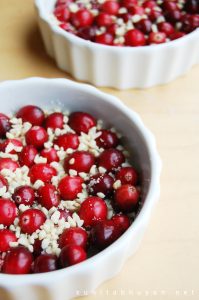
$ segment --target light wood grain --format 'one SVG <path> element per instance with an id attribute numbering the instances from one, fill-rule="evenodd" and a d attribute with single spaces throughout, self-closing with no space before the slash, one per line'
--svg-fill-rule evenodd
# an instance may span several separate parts
<path id="1" fill-rule="evenodd" d="M 147 126 L 153 131 L 157 139 L 158 148 L 163 161 L 163 170 L 161 180 L 162 191 L 160 201 L 155 210 L 152 219 L 141 246 L 137 254 L 128 261 L 119 275 L 97 289 L 96 295 L 86 297 L 86 300 L 97 299 L 162 299 L 199 299 L 199 281 L 198 277 L 199 269 L 199 163 L 199 66 L 196 66 L 185 76 L 167 85 L 146 90 L 136 90 L 118 91 L 110 89 L 101 89 L 117 96 L 127 105 L 139 113 Z M 64 73 L 58 70 L 54 63 L 45 53 L 37 27 L 32 0 L 0 0 L 0 26 L 1 30 L 0 41 L 0 80 L 17 79 L 32 76 L 55 77 L 69 77 Z M 116 289 L 117 295 L 112 295 Z"/>

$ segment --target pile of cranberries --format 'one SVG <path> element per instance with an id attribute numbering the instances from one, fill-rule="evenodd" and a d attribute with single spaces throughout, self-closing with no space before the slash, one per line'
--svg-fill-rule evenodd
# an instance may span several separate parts
<path id="1" fill-rule="evenodd" d="M 59 22 L 59 26 L 63 29 L 80 37 L 87 40 L 98 43 L 113 46 L 141 46 L 164 43 L 173 40 L 177 39 L 193 31 L 199 27 L 199 0 L 160 0 L 156 1 L 152 0 L 67 0 L 58 0 L 54 10 L 54 14 Z"/>
<path id="2" fill-rule="evenodd" d="M 18 185 L 11 194 L 10 198 L 0 197 L 0 269 L 2 273 L 13 274 L 22 274 L 48 272 L 73 265 L 83 261 L 92 255 L 102 250 L 114 242 L 127 230 L 139 208 L 140 202 L 140 192 L 138 173 L 126 160 L 124 150 L 119 137 L 115 131 L 97 127 L 98 121 L 90 114 L 83 112 L 73 112 L 66 117 L 62 112 L 45 113 L 41 108 L 31 105 L 20 108 L 14 117 L 10 118 L 4 114 L 0 113 L 0 190 L 9 191 L 9 182 L 3 174 L 10 171 L 17 175 L 17 170 L 26 166 L 29 170 L 28 175 L 30 179 L 30 185 Z M 59 218 L 66 222 L 73 212 L 67 209 L 60 209 L 60 203 L 66 201 L 76 201 L 78 194 L 82 192 L 82 185 L 87 191 L 88 195 L 77 209 L 76 212 L 83 224 L 82 226 L 70 227 L 61 232 L 56 242 L 60 251 L 58 255 L 54 253 L 47 253 L 42 247 L 42 237 L 35 239 L 32 252 L 28 247 L 16 243 L 21 239 L 13 229 L 15 225 L 19 227 L 21 233 L 29 238 L 40 230 L 41 226 L 47 222 L 47 216 L 41 208 L 45 208 L 47 212 L 53 208 L 59 213 Z M 78 150 L 81 143 L 81 136 L 88 135 L 94 126 L 98 134 L 95 143 L 101 154 L 94 155 L 91 151 Z M 17 119 L 23 123 L 28 122 L 30 127 L 26 133 L 18 138 L 8 138 Z M 64 120 L 70 130 L 66 133 L 57 136 L 48 147 L 49 132 L 56 132 L 64 128 Z M 64 173 L 56 186 L 51 180 L 56 177 L 58 172 L 53 166 L 54 161 L 64 168 Z M 46 163 L 35 162 L 35 157 L 39 154 L 41 158 L 46 158 Z M 60 159 L 57 149 L 61 149 L 66 155 L 64 159 Z M 39 188 L 35 188 L 34 183 L 39 181 L 43 183 Z M 97 171 L 94 175 L 90 171 L 94 165 Z M 77 173 L 73 175 L 70 174 L 70 168 Z M 80 174 L 87 174 L 86 179 L 82 178 Z M 12 160 L 12 155 L 18 158 Z M 112 215 L 107 214 L 110 210 Z M 26 207 L 25 211 L 20 209 Z M 55 223 L 57 228 L 59 223 Z"/>

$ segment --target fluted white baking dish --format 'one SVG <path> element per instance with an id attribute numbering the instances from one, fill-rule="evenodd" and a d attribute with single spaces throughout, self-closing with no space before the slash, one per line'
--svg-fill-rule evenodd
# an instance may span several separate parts
<path id="1" fill-rule="evenodd" d="M 159 196 L 160 187 L 159 182 L 161 167 L 161 162 L 157 151 L 154 137 L 144 125 L 139 116 L 120 102 L 117 98 L 101 92 L 95 88 L 88 85 L 80 84 L 64 79 L 53 79 L 32 78 L 28 79 L 15 81 L 0 82 L 0 112 L 7 113 L 13 112 L 20 107 L 29 103 L 34 104 L 46 109 L 47 108 L 59 107 L 63 110 L 80 110 L 89 112 L 98 118 L 101 118 L 107 122 L 107 125 L 113 125 L 126 137 L 124 141 L 129 149 L 133 156 L 133 161 L 137 162 L 142 179 L 143 201 L 143 207 L 134 222 L 126 232 L 114 243 L 109 247 L 103 251 L 82 263 L 68 268 L 48 273 L 28 275 L 12 275 L 0 274 L 0 300 L 66 300 L 75 296 L 84 291 L 90 291 L 94 289 L 101 283 L 117 274 L 129 256 L 133 254 L 137 249 L 144 233 L 153 208 Z"/>
<path id="2" fill-rule="evenodd" d="M 54 58 L 59 68 L 67 72 L 77 79 L 91 83 L 97 86 L 107 86 L 120 89 L 133 88 L 144 88 L 167 83 L 187 72 L 194 64 L 199 63 L 199 28 L 182 38 L 171 42 L 159 45 L 153 45 L 146 47 L 115 47 L 98 44 L 82 39 L 61 29 L 52 17 L 52 13 L 56 0 L 35 0 L 36 8 L 40 30 L 42 35 L 47 53 Z"/>

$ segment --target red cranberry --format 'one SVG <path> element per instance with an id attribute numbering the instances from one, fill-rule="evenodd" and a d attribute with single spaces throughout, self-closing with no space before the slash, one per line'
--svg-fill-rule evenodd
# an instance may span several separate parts
<path id="1" fill-rule="evenodd" d="M 35 157 L 38 153 L 37 149 L 34 146 L 30 145 L 26 145 L 28 146 L 24 146 L 22 150 L 19 154 L 19 162 L 21 166 L 25 165 L 29 167 L 31 167 L 34 163 L 34 161 Z"/>
<path id="2" fill-rule="evenodd" d="M 57 259 L 56 255 L 48 254 L 40 254 L 42 255 L 38 256 L 34 262 L 33 271 L 35 273 L 41 273 L 54 271 L 58 269 L 57 263 Z"/>
<path id="3" fill-rule="evenodd" d="M 136 0 L 122 0 L 121 5 L 121 7 L 124 7 L 128 9 L 133 7 L 135 7 L 133 6 L 138 4 L 138 1 Z"/>
<path id="4" fill-rule="evenodd" d="M 123 185 L 116 190 L 114 200 L 115 198 L 115 201 L 120 210 L 124 212 L 129 212 L 133 211 L 138 202 L 139 198 L 139 193 L 137 189 L 133 186 L 129 184 L 125 184 L 127 185 Z"/>
<path id="5" fill-rule="evenodd" d="M 163 32 L 151 32 L 149 35 L 149 43 L 152 44 L 158 44 L 165 43 L 166 41 L 166 34 Z"/>
<path id="6" fill-rule="evenodd" d="M 14 202 L 9 199 L 3 198 L 1 198 L 0 201 L 0 224 L 2 224 L 6 226 L 11 226 L 9 225 L 13 224 L 15 217 L 16 219 L 17 213 L 17 208 Z"/>
<path id="7" fill-rule="evenodd" d="M 59 6 L 62 5 L 60 6 L 67 5 L 73 2 L 73 0 L 59 0 L 56 2 L 56 6 Z"/>
<path id="8" fill-rule="evenodd" d="M 112 23 L 113 25 L 113 19 L 111 15 L 107 13 L 102 12 L 96 17 L 95 21 L 96 23 L 99 27 L 104 26 L 106 27 L 111 25 Z"/>
<path id="9" fill-rule="evenodd" d="M 91 167 L 94 165 L 95 161 L 95 160 L 94 156 L 90 153 L 86 151 L 77 151 L 75 152 L 65 159 L 64 166 L 66 172 L 70 169 L 76 170 L 78 172 L 83 172 L 87 173 L 89 172 Z M 74 160 L 74 163 L 72 164 L 71 165 L 71 160 Z"/>
<path id="10" fill-rule="evenodd" d="M 59 6 L 55 8 L 54 13 L 57 19 L 62 22 L 66 22 L 68 21 L 70 17 L 70 13 L 69 9 L 65 6 Z"/>
<path id="11" fill-rule="evenodd" d="M 146 34 L 150 33 L 152 28 L 152 24 L 150 20 L 148 19 L 144 19 L 140 20 L 140 21 L 136 23 L 136 28 L 141 31 L 145 34 Z"/>
<path id="12" fill-rule="evenodd" d="M 30 208 L 32 209 L 28 209 L 21 214 L 19 218 L 19 224 L 23 233 L 31 234 L 41 227 L 44 223 L 46 221 L 46 217 L 44 213 L 38 209 Z"/>
<path id="13" fill-rule="evenodd" d="M 111 15 L 117 15 L 120 7 L 118 2 L 113 0 L 109 0 L 111 1 L 106 1 L 101 5 L 101 9 L 102 11 Z"/>
<path id="14" fill-rule="evenodd" d="M 135 5 L 131 7 L 130 6 L 129 11 L 134 15 L 141 15 L 141 16 L 145 13 L 144 8 L 138 5 Z"/>
<path id="15" fill-rule="evenodd" d="M 157 5 L 156 1 L 152 1 L 148 0 L 150 1 L 146 1 L 142 4 L 144 8 L 155 9 L 153 8 L 157 7 Z"/>
<path id="16" fill-rule="evenodd" d="M 182 30 L 187 33 L 188 33 L 194 30 L 199 27 L 199 15 L 185 15 L 182 21 L 183 25 L 182 23 Z"/>
<path id="17" fill-rule="evenodd" d="M 164 2 L 163 0 L 163 6 L 164 10 L 169 11 L 173 11 L 177 9 L 178 9 L 177 3 L 174 1 L 169 0 L 165 0 Z"/>
<path id="18" fill-rule="evenodd" d="M 98 197 L 93 197 L 95 196 L 91 197 L 88 197 L 82 204 L 79 211 L 79 216 L 84 222 L 84 226 L 93 226 L 97 221 L 106 219 L 107 215 L 107 207 L 105 201 Z"/>
<path id="19" fill-rule="evenodd" d="M 42 148 L 44 145 L 44 143 L 48 141 L 48 135 L 46 131 L 43 127 L 38 126 L 34 126 L 25 134 L 26 142 L 27 144 L 35 146 L 38 149 Z"/>
<path id="20" fill-rule="evenodd" d="M 12 242 L 16 242 L 17 240 L 16 236 L 13 232 L 8 229 L 1 229 L 0 232 L 0 252 L 8 252 L 6 251 L 10 250 L 10 243 Z"/>
<path id="21" fill-rule="evenodd" d="M 161 32 L 163 32 L 168 36 L 172 34 L 173 34 L 175 29 L 174 29 L 173 25 L 167 22 L 162 22 L 158 24 L 158 30 Z"/>
<path id="22" fill-rule="evenodd" d="M 117 135 L 113 132 L 109 131 L 111 130 L 107 130 L 103 129 L 105 130 L 100 130 L 101 134 L 96 140 L 96 142 L 98 146 L 106 149 L 111 148 L 115 148 L 118 144 L 119 141 L 118 140 Z"/>
<path id="23" fill-rule="evenodd" d="M 71 33 L 75 33 L 75 28 L 73 27 L 74 26 L 69 23 L 62 23 L 58 26 L 61 28 L 66 31 Z"/>
<path id="24" fill-rule="evenodd" d="M 199 10 L 199 4 L 198 0 L 187 0 L 185 3 L 185 7 L 184 7 L 187 12 L 191 14 L 194 14 L 198 12 Z"/>
<path id="25" fill-rule="evenodd" d="M 97 43 L 111 46 L 112 44 L 113 46 L 114 39 L 113 35 L 109 33 L 103 33 L 101 34 L 96 36 L 95 41 Z"/>
<path id="26" fill-rule="evenodd" d="M 69 125 L 76 133 L 80 134 L 81 132 L 88 133 L 89 129 L 90 129 L 95 126 L 96 126 L 96 121 L 90 114 L 83 112 L 73 112 L 69 117 Z"/>
<path id="27" fill-rule="evenodd" d="M 134 29 L 130 30 L 125 34 L 125 44 L 128 46 L 144 46 L 146 43 L 145 37 L 143 33 L 140 30 Z"/>
<path id="28" fill-rule="evenodd" d="M 9 120 L 9 116 L 8 118 L 5 114 L 0 113 L 0 138 L 4 138 L 6 134 L 6 132 L 7 132 L 11 129 L 11 125 Z"/>
<path id="29" fill-rule="evenodd" d="M 22 142 L 16 139 L 7 139 L 2 143 L 0 145 L 0 151 L 5 152 L 6 152 L 6 150 L 7 146 L 11 144 L 15 147 L 23 147 L 23 146 Z M 8 153 L 12 154 L 16 154 L 17 153 L 16 150 L 12 149 L 14 150 L 9 151 Z"/>
<path id="30" fill-rule="evenodd" d="M 13 199 L 17 205 L 23 204 L 26 205 L 32 205 L 35 199 L 34 189 L 29 186 L 21 186 L 16 188 L 12 197 L 13 197 Z"/>
<path id="31" fill-rule="evenodd" d="M 79 145 L 79 141 L 78 136 L 79 135 L 71 133 L 68 133 L 61 135 L 53 142 L 60 147 L 63 147 L 64 150 L 67 150 L 68 148 L 77 149 Z"/>
<path id="32" fill-rule="evenodd" d="M 162 16 L 162 12 L 158 11 L 154 9 L 153 9 L 148 13 L 147 14 L 149 18 L 151 20 L 149 21 L 156 22 L 158 18 Z"/>
<path id="33" fill-rule="evenodd" d="M 108 171 L 110 171 L 116 169 L 121 166 L 121 165 L 125 160 L 124 156 L 121 151 L 120 151 L 116 149 L 108 149 L 101 153 L 98 159 L 98 164 L 99 166 L 104 168 Z"/>
<path id="34" fill-rule="evenodd" d="M 10 250 L 11 251 L 7 253 L 5 258 L 2 271 L 7 274 L 26 274 L 30 273 L 31 269 L 31 264 L 32 266 L 33 259 L 32 255 L 28 249 L 22 246 L 17 246 L 19 247 L 13 248 Z"/>
<path id="35" fill-rule="evenodd" d="M 76 197 L 77 199 L 77 194 L 82 192 L 82 186 L 83 180 L 82 178 L 77 176 L 73 177 L 69 176 L 65 176 L 64 179 L 63 177 L 59 183 L 58 188 L 62 199 L 67 200 L 74 200 Z"/>
<path id="36" fill-rule="evenodd" d="M 102 193 L 105 195 L 109 195 L 113 190 L 113 186 L 114 180 L 110 175 L 106 174 L 97 174 L 92 177 L 91 177 L 89 182 L 88 184 L 89 192 L 94 195 L 95 195 L 98 193 Z"/>
<path id="37" fill-rule="evenodd" d="M 8 186 L 8 182 L 6 178 L 2 177 L 4 176 L 0 174 L 0 188 L 3 188 L 5 185 L 7 191 Z"/>
<path id="38" fill-rule="evenodd" d="M 84 8 L 85 9 L 81 9 L 77 11 L 77 12 L 72 15 L 71 20 L 72 24 L 77 28 L 85 27 L 90 26 L 93 22 L 93 17 L 92 13 L 88 10 Z"/>
<path id="39" fill-rule="evenodd" d="M 87 245 L 88 236 L 86 231 L 83 229 L 78 227 L 74 227 L 74 228 L 65 229 L 63 233 L 61 235 L 59 239 L 59 244 L 60 248 L 62 248 L 69 245 L 75 245 L 80 246 L 85 249 Z"/>
<path id="40" fill-rule="evenodd" d="M 171 22 L 176 22 L 181 20 L 182 16 L 182 14 L 180 10 L 176 9 L 177 10 L 173 10 L 167 13 L 166 14 L 165 16 L 168 21 Z"/>
<path id="41" fill-rule="evenodd" d="M 91 239 L 94 246 L 101 250 L 107 247 L 120 237 L 120 236 L 122 233 L 121 228 L 117 226 L 113 220 L 104 220 L 102 221 L 97 223 L 91 230 Z"/>
<path id="42" fill-rule="evenodd" d="M 33 184 L 36 182 L 34 181 L 40 180 L 44 182 L 45 183 L 47 183 L 51 181 L 52 177 L 57 175 L 57 172 L 53 167 L 48 164 L 43 163 L 39 163 L 32 166 L 29 172 L 30 179 Z"/>
<path id="43" fill-rule="evenodd" d="M 89 40 L 94 41 L 94 40 L 96 33 L 96 27 L 92 26 L 93 27 L 87 27 L 79 28 L 78 32 L 78 36 L 86 40 Z"/>
<path id="44" fill-rule="evenodd" d="M 60 220 L 63 219 L 66 221 L 67 221 L 69 216 L 72 217 L 72 214 L 69 210 L 65 209 L 58 209 L 58 210 L 60 213 L 60 219 L 59 217 Z"/>
<path id="45" fill-rule="evenodd" d="M 69 266 L 74 265 L 83 261 L 86 260 L 87 256 L 86 252 L 85 251 L 81 246 L 73 245 L 68 245 L 70 246 L 65 246 L 61 251 L 59 259 L 62 267 L 65 267 Z"/>
<path id="46" fill-rule="evenodd" d="M 54 112 L 56 113 L 53 113 L 47 116 L 46 120 L 45 121 L 45 126 L 46 128 L 50 128 L 54 129 L 58 128 L 62 129 L 64 124 L 64 120 L 63 122 L 64 117 L 62 113 L 58 112 Z"/>
<path id="47" fill-rule="evenodd" d="M 184 32 L 174 32 L 170 37 L 171 40 L 175 40 L 182 37 L 186 35 Z"/>
<path id="48" fill-rule="evenodd" d="M 119 14 L 118 16 L 123 19 L 125 23 L 132 19 L 132 14 L 128 13 L 121 13 L 123 14 Z"/>
<path id="49" fill-rule="evenodd" d="M 126 184 L 130 184 L 135 186 L 137 184 L 138 180 L 138 175 L 136 171 L 133 167 L 125 167 L 123 168 L 122 168 L 117 172 L 116 177 L 119 181 L 120 180 L 122 185 Z"/>
<path id="50" fill-rule="evenodd" d="M 107 33 L 112 34 L 110 35 L 114 36 L 116 32 L 116 30 L 118 27 L 118 25 L 114 23 L 115 24 L 110 25 L 107 29 Z"/>
<path id="51" fill-rule="evenodd" d="M 18 162 L 14 161 L 10 158 L 0 158 L 0 171 L 4 169 L 8 169 L 13 172 L 18 168 L 19 168 L 19 166 Z"/>
<path id="52" fill-rule="evenodd" d="M 37 238 L 34 242 L 33 247 L 33 253 L 34 257 L 38 257 L 41 253 L 43 251 L 42 246 L 42 241 L 38 239 Z"/>
<path id="53" fill-rule="evenodd" d="M 42 125 L 43 122 L 45 117 L 42 109 L 36 106 L 30 105 L 22 107 L 17 113 L 16 116 L 17 118 L 21 118 L 23 121 L 24 122 L 28 122 L 32 124 L 33 125 L 38 126 Z"/>
<path id="54" fill-rule="evenodd" d="M 57 207 L 58 206 L 60 202 L 60 198 L 57 191 L 56 190 L 55 186 L 51 184 L 47 184 L 45 185 L 40 187 L 37 192 L 38 194 L 38 199 L 37 199 L 40 204 L 49 210 L 50 209 L 54 206 L 55 207 Z"/>
<path id="55" fill-rule="evenodd" d="M 41 156 L 47 159 L 47 163 L 51 164 L 49 163 L 56 161 L 54 162 L 59 162 L 59 158 L 57 154 L 57 151 L 53 148 L 49 148 L 51 149 L 43 149 L 41 152 Z"/>
<path id="56" fill-rule="evenodd" d="M 118 215 L 114 215 L 112 218 L 112 220 L 114 223 L 115 224 L 120 228 L 122 233 L 126 231 L 129 228 L 130 224 L 130 220 L 128 216 L 123 214 L 116 214 Z"/>

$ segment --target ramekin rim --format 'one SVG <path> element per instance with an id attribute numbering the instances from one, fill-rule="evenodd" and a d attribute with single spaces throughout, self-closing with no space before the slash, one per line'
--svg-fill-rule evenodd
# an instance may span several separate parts
<path id="1" fill-rule="evenodd" d="M 151 173 L 152 175 L 148 193 L 146 197 L 145 202 L 133 223 L 127 231 L 117 240 L 111 245 L 102 251 L 85 261 L 81 263 L 67 268 L 45 273 L 31 274 L 20 275 L 0 273 L 0 277 L 1 285 L 6 286 L 12 286 L 21 285 L 25 283 L 28 284 L 43 285 L 48 284 L 50 280 L 53 280 L 54 275 L 61 279 L 67 273 L 82 273 L 92 264 L 95 259 L 103 259 L 103 256 L 109 254 L 113 248 L 122 243 L 135 229 L 137 227 L 141 226 L 142 220 L 150 214 L 152 209 L 160 194 L 160 177 L 162 166 L 161 160 L 157 150 L 155 138 L 148 128 L 144 124 L 139 115 L 134 111 L 130 109 L 116 97 L 107 93 L 103 92 L 88 84 L 78 83 L 68 79 L 62 78 L 53 78 L 32 77 L 16 80 L 8 80 L 0 82 L 0 87 L 9 86 L 15 84 L 21 84 L 22 86 L 27 83 L 42 82 L 53 82 L 56 84 L 63 84 L 67 86 L 74 87 L 83 91 L 89 92 L 92 95 L 97 95 L 105 101 L 118 108 L 132 120 L 136 125 L 145 141 L 147 149 L 150 155 L 151 165 Z"/>
<path id="2" fill-rule="evenodd" d="M 49 18 L 49 14 L 45 13 L 41 6 L 42 2 L 42 0 L 35 0 L 34 2 L 39 16 L 42 20 L 46 22 L 54 33 L 65 38 L 71 42 L 76 44 L 79 46 L 84 46 L 93 49 L 103 49 L 109 51 L 117 52 L 120 53 L 124 51 L 127 52 L 132 52 L 132 53 L 136 52 L 162 51 L 162 49 L 169 49 L 181 44 L 181 43 L 188 42 L 193 36 L 198 35 L 199 35 L 199 28 L 196 29 L 192 32 L 180 38 L 169 42 L 156 45 L 144 46 L 133 47 L 127 46 L 123 47 L 113 46 L 106 45 L 92 42 L 90 40 L 86 40 L 64 30 L 60 28 L 57 24 L 53 24 L 51 20 Z"/>

